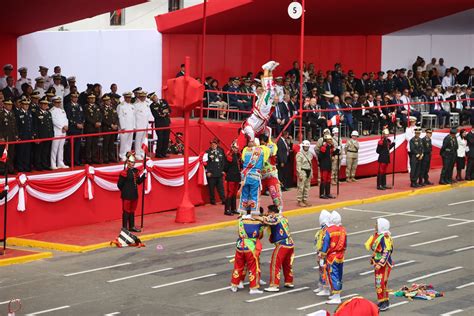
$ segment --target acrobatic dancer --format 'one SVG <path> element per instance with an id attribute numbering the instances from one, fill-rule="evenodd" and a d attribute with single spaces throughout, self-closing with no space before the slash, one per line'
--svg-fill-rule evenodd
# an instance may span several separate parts
<path id="1" fill-rule="evenodd" d="M 261 94 L 257 96 L 257 100 L 255 105 L 253 108 L 252 113 L 243 124 L 241 132 L 237 139 L 237 141 L 239 148 L 244 148 L 248 141 L 252 141 L 261 134 L 271 135 L 270 131 L 267 126 L 276 104 L 275 104 L 274 100 L 277 93 L 275 89 L 275 85 L 273 81 L 272 72 L 280 63 L 271 60 L 262 66 L 264 73 L 261 79 L 261 83 L 263 90 Z"/>
<path id="2" fill-rule="evenodd" d="M 262 188 L 261 192 L 264 193 L 268 191 L 270 195 L 274 205 L 278 208 L 279 213 L 281 213 L 283 209 L 283 205 L 281 187 L 280 182 L 278 176 L 278 171 L 276 166 L 277 160 L 277 151 L 278 149 L 276 144 L 272 142 L 268 135 L 263 134 L 259 136 L 261 146 L 266 146 L 269 151 L 269 159 L 264 164 L 262 171 Z"/>

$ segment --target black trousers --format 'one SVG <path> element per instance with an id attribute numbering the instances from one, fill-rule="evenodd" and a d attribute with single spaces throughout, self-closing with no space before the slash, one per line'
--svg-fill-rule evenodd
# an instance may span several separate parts
<path id="1" fill-rule="evenodd" d="M 104 135 L 103 138 L 103 162 L 105 163 L 112 162 L 116 162 L 117 160 L 115 152 L 115 148 L 114 144 L 117 137 L 117 135 L 115 134 L 112 134 L 108 135 Z"/>
<path id="2" fill-rule="evenodd" d="M 86 162 L 89 163 L 93 163 L 91 162 L 97 163 L 98 161 L 98 137 L 86 137 L 86 149 L 85 147 L 86 153 Z"/>
<path id="3" fill-rule="evenodd" d="M 41 143 L 35 145 L 35 165 L 36 169 L 40 170 L 44 169 L 48 169 L 50 168 L 51 146 L 52 142 L 51 141 L 47 141 L 45 142 L 39 142 Z"/>
<path id="4" fill-rule="evenodd" d="M 410 154 L 410 179 L 412 184 L 415 183 L 416 183 L 420 176 L 421 166 L 421 161 L 417 159 L 415 154 Z"/>
<path id="5" fill-rule="evenodd" d="M 156 130 L 157 139 L 156 146 L 156 157 L 158 157 L 162 158 L 166 156 L 169 145 L 170 129 L 165 129 L 167 130 Z"/>
<path id="6" fill-rule="evenodd" d="M 442 159 L 443 165 L 440 177 L 440 182 L 451 183 L 452 181 L 453 170 L 455 162 L 455 158 L 450 156 L 442 156 Z"/>
<path id="7" fill-rule="evenodd" d="M 284 163 L 283 168 L 280 163 L 277 164 L 278 178 L 284 188 L 288 188 L 289 187 L 288 178 L 288 168 L 286 168 L 287 164 L 285 164 Z"/>
<path id="8" fill-rule="evenodd" d="M 210 200 L 211 204 L 216 202 L 215 197 L 215 190 L 217 187 L 217 191 L 221 200 L 221 201 L 225 201 L 224 187 L 223 184 L 223 178 L 224 177 L 221 176 L 217 177 L 207 177 L 209 189 Z"/>
<path id="9" fill-rule="evenodd" d="M 465 175 L 466 180 L 474 180 L 474 157 L 468 157 L 467 164 L 466 173 L 466 177 Z"/>
<path id="10" fill-rule="evenodd" d="M 31 171 L 31 153 L 32 143 L 24 143 L 26 144 L 21 144 L 17 145 L 16 152 L 16 156 L 17 170 L 20 172 L 26 172 Z"/>
<path id="11" fill-rule="evenodd" d="M 428 182 L 429 180 L 429 174 L 431 159 L 431 155 L 424 155 L 422 160 L 421 162 L 421 166 L 419 179 L 419 183 Z"/>

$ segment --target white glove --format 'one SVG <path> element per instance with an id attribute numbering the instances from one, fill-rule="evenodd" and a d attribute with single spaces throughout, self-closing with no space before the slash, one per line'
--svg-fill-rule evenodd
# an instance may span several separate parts
<path id="1" fill-rule="evenodd" d="M 324 259 L 320 259 L 319 262 L 319 266 L 322 267 L 326 264 L 324 264 Z"/>
<path id="2" fill-rule="evenodd" d="M 4 190 L 8 191 L 9 190 L 9 186 L 7 184 L 4 188 Z"/>
<path id="3" fill-rule="evenodd" d="M 143 173 L 143 175 L 146 175 L 148 172 L 146 168 L 144 168 Z"/>

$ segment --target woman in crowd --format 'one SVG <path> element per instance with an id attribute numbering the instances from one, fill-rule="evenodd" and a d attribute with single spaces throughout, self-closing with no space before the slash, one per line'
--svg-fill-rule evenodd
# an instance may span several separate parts
<path id="1" fill-rule="evenodd" d="M 222 95 L 217 91 L 220 91 L 218 84 L 218 81 L 215 79 L 211 81 L 211 86 L 210 90 L 215 91 L 217 92 L 208 92 L 209 105 L 214 106 L 218 106 L 216 107 L 220 110 L 219 113 L 219 118 L 225 120 L 226 118 L 226 111 L 224 111 L 228 109 L 228 105 L 224 100 L 223 102 Z"/>
<path id="2" fill-rule="evenodd" d="M 465 167 L 467 143 L 466 137 L 467 133 L 465 129 L 461 129 L 459 133 L 456 138 L 457 138 L 458 147 L 457 151 L 456 168 L 457 173 L 456 174 L 456 180 L 459 181 L 463 180 L 462 173 L 462 171 Z"/>

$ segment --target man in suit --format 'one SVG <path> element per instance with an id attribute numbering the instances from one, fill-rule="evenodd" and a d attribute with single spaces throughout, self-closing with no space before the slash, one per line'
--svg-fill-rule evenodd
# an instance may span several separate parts
<path id="1" fill-rule="evenodd" d="M 185 75 L 185 64 L 181 64 L 180 67 L 180 71 L 176 74 L 176 78 L 180 77 Z"/>
<path id="2" fill-rule="evenodd" d="M 289 118 L 289 100 L 290 98 L 288 94 L 285 94 L 283 102 L 279 103 L 275 106 L 275 110 L 273 114 L 275 118 L 274 119 L 276 122 L 276 131 L 278 135 L 281 132 L 288 122 Z M 279 96 L 275 95 L 275 104 L 278 100 L 278 97 Z"/>
<path id="3" fill-rule="evenodd" d="M 19 97 L 19 93 L 17 89 L 16 89 L 14 85 L 14 81 L 13 77 L 9 76 L 6 79 L 7 86 L 2 90 L 3 95 L 5 100 L 12 100 Z"/>
<path id="4" fill-rule="evenodd" d="M 290 145 L 288 142 L 289 137 L 289 133 L 287 130 L 283 132 L 282 137 L 278 140 L 277 145 L 277 163 L 278 177 L 281 183 L 281 187 L 282 191 L 287 191 L 289 186 L 289 168 L 291 167 L 289 164 L 289 158 L 291 150 Z"/>
<path id="5" fill-rule="evenodd" d="M 461 97 L 462 101 L 461 124 L 461 125 L 465 125 L 462 123 L 468 123 L 468 122 L 472 125 L 474 125 L 474 111 L 473 113 L 472 108 L 474 105 L 474 95 L 472 92 L 472 87 L 467 87 L 466 90 L 465 95 L 464 93 Z"/>
<path id="6" fill-rule="evenodd" d="M 429 108 L 430 106 L 429 114 L 433 114 L 437 115 L 438 121 L 438 126 L 442 127 L 443 121 L 443 117 L 444 119 L 444 124 L 447 126 L 449 122 L 450 113 L 444 110 L 442 106 L 442 101 L 444 101 L 443 97 L 439 92 L 438 88 L 435 88 L 432 95 L 428 97 L 428 101 L 430 102 L 434 102 L 435 103 L 430 103 Z"/>
<path id="7" fill-rule="evenodd" d="M 363 73 L 361 78 L 357 80 L 355 85 L 355 89 L 359 95 L 365 95 L 368 90 L 367 85 L 368 74 L 367 73 Z"/>

